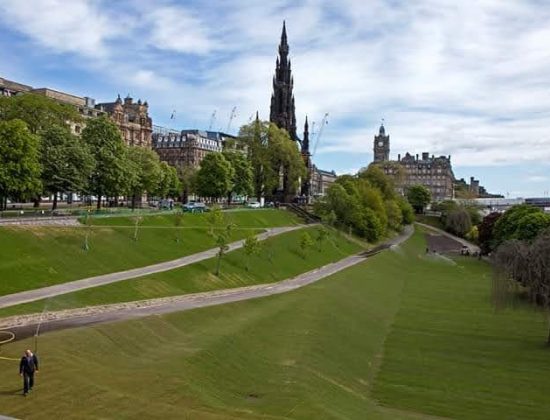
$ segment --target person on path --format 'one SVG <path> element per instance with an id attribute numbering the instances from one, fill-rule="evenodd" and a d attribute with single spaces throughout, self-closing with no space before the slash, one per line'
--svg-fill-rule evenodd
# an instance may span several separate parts
<path id="1" fill-rule="evenodd" d="M 35 372 L 38 372 L 38 358 L 33 354 L 31 350 L 27 349 L 24 353 L 21 359 L 20 364 L 20 374 L 23 378 L 23 395 L 26 396 L 32 389 L 34 385 L 34 376 Z"/>

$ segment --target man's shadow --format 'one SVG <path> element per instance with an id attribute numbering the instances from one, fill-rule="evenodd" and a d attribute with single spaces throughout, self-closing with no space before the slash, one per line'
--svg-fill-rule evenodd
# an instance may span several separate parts
<path id="1" fill-rule="evenodd" d="M 14 390 L 0 390 L 0 395 L 6 396 L 17 395 L 21 393 L 22 391 L 22 389 L 20 388 L 18 388 Z"/>

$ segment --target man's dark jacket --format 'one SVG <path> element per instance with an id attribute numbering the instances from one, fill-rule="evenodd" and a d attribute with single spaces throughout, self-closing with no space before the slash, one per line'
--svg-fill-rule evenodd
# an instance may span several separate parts
<path id="1" fill-rule="evenodd" d="M 33 374 L 37 369 L 38 371 L 38 361 L 37 357 L 33 353 L 33 356 L 29 358 L 30 357 L 24 356 L 22 357 L 20 363 L 20 374 L 24 373 L 29 374 Z"/>

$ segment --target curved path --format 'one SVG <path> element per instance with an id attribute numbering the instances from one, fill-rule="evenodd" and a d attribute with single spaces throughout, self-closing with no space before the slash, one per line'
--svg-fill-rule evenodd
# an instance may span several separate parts
<path id="1" fill-rule="evenodd" d="M 173 260 L 147 266 L 124 271 L 106 274 L 46 287 L 3 296 L 0 296 L 0 308 L 4 308 L 60 295 L 85 289 L 104 285 L 160 272 L 167 271 L 215 257 L 219 248 L 213 248 L 208 250 Z M 257 236 L 258 240 L 263 240 L 284 233 L 303 228 L 305 225 L 271 228 Z M 228 245 L 228 252 L 241 248 L 246 240 L 239 240 Z"/>
<path id="2" fill-rule="evenodd" d="M 364 261 L 369 257 L 395 245 L 402 243 L 411 236 L 414 230 L 413 226 L 407 226 L 402 233 L 371 250 L 347 257 L 341 260 L 277 283 L 266 284 L 208 292 L 140 301 L 82 308 L 61 311 L 10 317 L 0 320 L 0 329 L 8 329 L 13 332 L 18 340 L 33 336 L 39 327 L 41 333 L 57 330 L 114 321 L 131 319 L 153 315 L 163 314 L 240 301 L 283 293 L 303 287 Z"/>

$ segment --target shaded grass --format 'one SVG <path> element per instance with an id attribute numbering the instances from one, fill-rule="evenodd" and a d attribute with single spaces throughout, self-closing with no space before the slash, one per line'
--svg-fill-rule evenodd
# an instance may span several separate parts
<path id="1" fill-rule="evenodd" d="M 96 226 L 92 228 L 89 241 L 91 249 L 86 252 L 83 248 L 87 227 L 0 227 L 0 295 L 8 294 L 98 275 L 147 265 L 177 258 L 215 247 L 214 239 L 207 234 L 207 228 L 203 215 L 184 215 L 183 229 L 176 229 L 170 216 L 145 216 L 138 232 L 138 241 L 133 241 L 134 227 Z M 269 210 L 265 211 L 236 212 L 227 217 L 238 225 L 232 234 L 232 240 L 242 239 L 254 232 L 258 233 L 267 227 L 296 224 L 297 220 L 292 214 L 282 211 Z M 118 226 L 126 223 L 124 218 L 106 218 L 101 220 Z M 176 242 L 178 236 L 180 241 Z"/>
<path id="2" fill-rule="evenodd" d="M 162 297 L 280 281 L 341 259 L 361 249 L 358 245 L 331 231 L 321 247 L 316 243 L 314 248 L 310 249 L 305 259 L 300 255 L 299 241 L 304 229 L 285 233 L 261 242 L 262 251 L 259 255 L 250 257 L 250 271 L 246 270 L 246 256 L 243 249 L 230 252 L 222 260 L 220 277 L 214 275 L 216 262 L 214 258 L 177 269 L 97 287 L 13 307 L 0 309 L 0 317 L 16 314 L 39 312 L 45 307 L 49 310 L 55 310 Z M 307 228 L 314 239 L 319 227 Z"/>
<path id="3" fill-rule="evenodd" d="M 17 388 L 20 379 L 14 374 L 0 384 L 0 404 L 4 414 L 33 419 L 62 418 L 209 418 L 215 414 L 223 418 L 282 418 L 315 419 L 347 418 L 392 419 L 410 417 L 405 414 L 379 408 L 369 397 L 374 367 L 385 336 L 398 306 L 400 291 L 403 283 L 398 255 L 386 252 L 366 262 L 307 287 L 287 294 L 186 312 L 48 334 L 41 338 L 40 351 L 44 361 L 36 392 L 28 399 L 1 393 Z M 6 352 L 14 352 L 31 344 L 27 341 L 4 347 Z"/>

